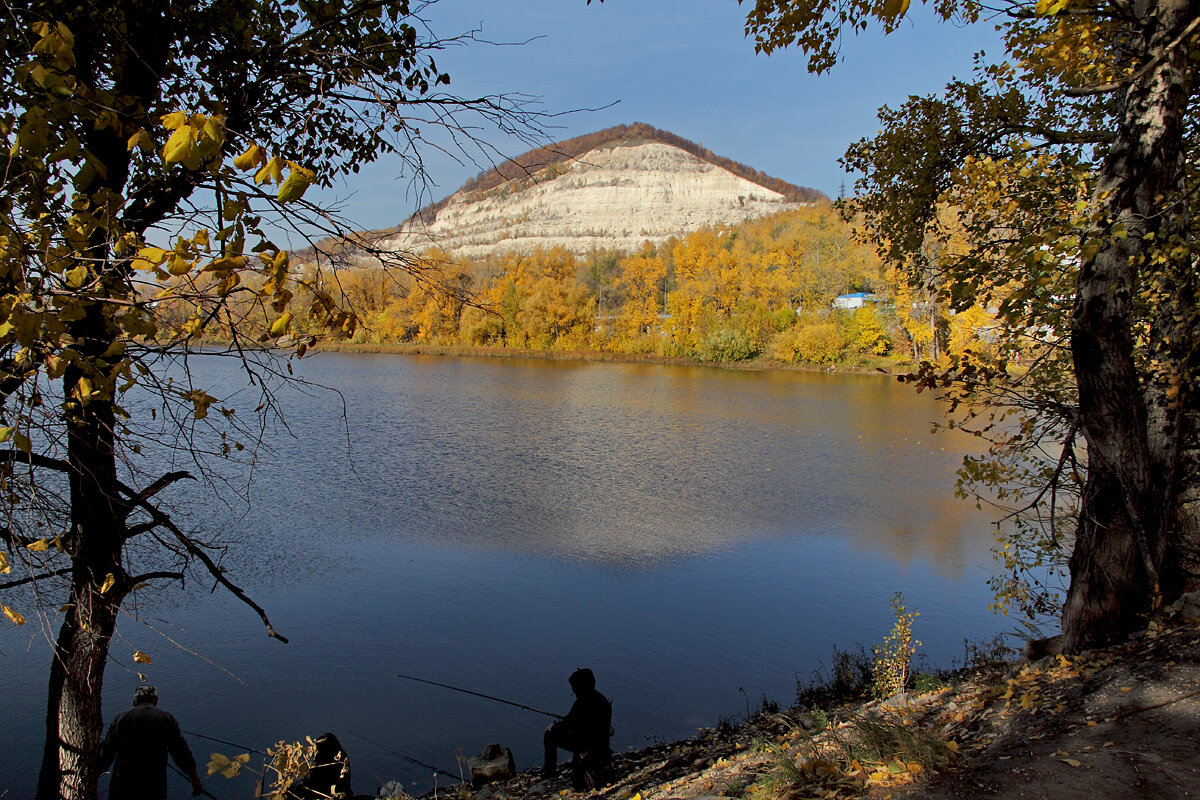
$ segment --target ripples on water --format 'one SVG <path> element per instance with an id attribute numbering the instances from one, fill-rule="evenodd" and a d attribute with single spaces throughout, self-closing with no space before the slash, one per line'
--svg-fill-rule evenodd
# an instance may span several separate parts
<path id="1" fill-rule="evenodd" d="M 143 619 L 201 656 L 180 651 L 132 620 L 123 626 L 106 684 L 105 717 L 127 705 L 137 680 L 128 656 L 136 646 L 155 655 L 145 672 L 186 728 L 262 748 L 280 738 L 336 731 L 354 759 L 356 790 L 372 792 L 377 779 L 399 778 L 424 789 L 431 775 L 396 755 L 396 750 L 453 772 L 456 753 L 471 755 L 493 740 L 514 747 L 520 768 L 539 760 L 543 717 L 395 678 L 402 671 L 564 712 L 571 700 L 565 677 L 579 665 L 594 668 L 601 690 L 613 697 L 617 749 L 684 736 L 768 698 L 790 702 L 796 683 L 827 662 L 833 645 L 876 644 L 891 625 L 887 599 L 898 590 L 923 614 L 916 629 L 933 661 L 948 663 L 966 637 L 979 638 L 1005 627 L 986 611 L 991 527 L 986 516 L 952 497 L 953 474 L 968 443 L 928 431 L 939 410 L 934 402 L 880 376 L 734 371 L 707 368 L 319 354 L 296 364 L 304 378 L 343 391 L 285 395 L 292 436 L 274 435 L 255 469 L 251 508 L 191 496 L 191 524 L 220 532 L 232 548 L 225 562 L 293 643 L 268 641 L 253 614 L 219 592 L 171 593 L 143 608 Z M 6 629 L 0 637 L 8 723 L 0 734 L 0 784 L 16 798 L 31 792 L 40 748 L 47 654 L 41 641 L 25 652 L 28 634 Z M 233 392 L 236 371 L 222 365 L 200 368 Z M 249 796 L 249 786 L 213 778 L 217 796 Z M 230 748 L 193 739 L 196 755 Z"/>

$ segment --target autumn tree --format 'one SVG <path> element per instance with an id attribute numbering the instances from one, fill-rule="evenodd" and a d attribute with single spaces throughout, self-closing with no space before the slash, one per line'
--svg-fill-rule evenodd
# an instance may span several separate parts
<path id="1" fill-rule="evenodd" d="M 1200 5 L 1192 0 L 1003 0 L 934 0 L 928 4 L 940 19 L 999 20 L 1008 56 L 998 64 L 980 60 L 976 75 L 951 82 L 940 96 L 913 97 L 898 109 L 881 109 L 881 134 L 850 147 L 845 164 L 865 175 L 858 184 L 860 209 L 892 263 L 920 269 L 922 248 L 947 236 L 936 215 L 943 202 L 961 209 L 968 250 L 943 266 L 941 299 L 957 310 L 978 299 L 998 309 L 1000 351 L 1029 353 L 1019 374 L 977 355 L 960 358 L 949 371 L 927 366 L 915 378 L 923 386 L 947 386 L 971 416 L 990 403 L 995 425 L 984 424 L 1008 469 L 968 464 L 980 476 L 1002 480 L 1016 472 L 1031 480 L 1020 513 L 1048 523 L 1041 543 L 1049 549 L 1069 548 L 1070 587 L 1062 611 L 1063 649 L 1074 651 L 1128 634 L 1156 603 L 1173 599 L 1196 579 L 1196 519 L 1198 322 L 1194 252 L 1195 100 Z M 841 35 L 877 24 L 887 33 L 901 23 L 909 2 L 756 0 L 749 11 L 747 29 L 763 52 L 796 45 L 808 53 L 810 70 L 833 68 Z"/>
<path id="2" fill-rule="evenodd" d="M 4 613 L 16 625 L 34 613 L 59 628 L 50 664 L 45 744 L 38 798 L 88 798 L 96 796 L 103 672 L 122 605 L 146 587 L 182 579 L 195 568 L 246 601 L 276 638 L 266 614 L 234 582 L 237 566 L 219 567 L 203 533 L 181 529 L 162 500 L 163 492 L 190 474 L 158 468 L 179 447 L 198 465 L 233 454 L 257 426 L 190 379 L 185 367 L 195 344 L 219 327 L 263 397 L 260 414 L 271 414 L 273 381 L 284 373 L 259 344 L 307 348 L 299 329 L 353 332 L 357 318 L 307 272 L 296 271 L 278 240 L 284 230 L 335 237 L 350 232 L 337 215 L 304 197 L 310 184 L 328 185 L 388 152 L 397 155 L 411 178 L 419 176 L 423 137 L 440 128 L 462 137 L 472 112 L 511 128 L 533 123 L 522 107 L 502 98 L 458 99 L 441 89 L 449 80 L 432 59 L 448 42 L 432 37 L 419 14 L 430 3 L 404 0 L 208 0 L 204 2 L 53 0 L 16 0 L 4 6 L 0 126 L 6 147 L 0 210 L 0 482 L 5 496 L 0 573 L 6 573 Z M 389 265 L 420 272 L 420 265 L 397 256 Z"/>
<path id="3" fill-rule="evenodd" d="M 621 309 L 617 334 L 624 345 L 636 348 L 637 344 L 645 335 L 658 328 L 658 319 L 667 273 L 666 263 L 648 242 L 640 253 L 628 256 L 620 261 L 617 283 L 618 290 L 623 292 L 625 301 Z"/>

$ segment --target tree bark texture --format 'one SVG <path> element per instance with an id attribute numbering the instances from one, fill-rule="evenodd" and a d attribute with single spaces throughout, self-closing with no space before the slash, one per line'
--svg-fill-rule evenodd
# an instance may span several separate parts
<path id="1" fill-rule="evenodd" d="M 76 604 L 62 624 L 56 644 L 50 675 L 43 760 L 38 783 L 37 800 L 57 800 L 61 798 L 96 798 L 99 775 L 98 760 L 103 723 L 101 693 L 105 664 L 117 614 L 117 604 L 108 600 L 91 604 L 91 613 L 87 616 L 75 610 L 80 608 L 79 599 L 94 592 L 94 586 L 76 577 L 71 599 Z"/>
<path id="2" fill-rule="evenodd" d="M 1079 415 L 1088 450 L 1088 470 L 1070 564 L 1071 586 L 1063 612 L 1063 649 L 1072 652 L 1129 634 L 1160 592 L 1169 597 L 1182 587 L 1179 520 L 1178 459 L 1171 458 L 1182 431 L 1155 404 L 1152 387 L 1143 384 L 1134 355 L 1134 308 L 1143 262 L 1151 245 L 1181 231 L 1186 216 L 1174 205 L 1181 197 L 1184 149 L 1184 116 L 1191 89 L 1193 68 L 1187 41 L 1176 41 L 1200 11 L 1196 0 L 1160 0 L 1140 6 L 1138 47 L 1145 65 L 1122 91 L 1117 137 L 1103 164 L 1097 194 L 1107 218 L 1090 233 L 1100 248 L 1081 264 L 1072 323 L 1071 345 L 1079 393 Z"/>

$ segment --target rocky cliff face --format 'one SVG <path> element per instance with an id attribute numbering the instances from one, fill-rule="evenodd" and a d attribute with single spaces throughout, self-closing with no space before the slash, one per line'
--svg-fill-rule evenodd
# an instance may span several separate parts
<path id="1" fill-rule="evenodd" d="M 560 245 L 580 254 L 594 248 L 639 249 L 645 241 L 657 242 L 708 226 L 737 223 L 752 218 L 799 207 L 802 203 L 790 202 L 782 195 L 668 144 L 653 142 L 600 148 L 517 181 L 483 191 L 461 192 L 451 197 L 429 224 L 415 218 L 381 243 L 389 250 L 422 250 L 436 245 L 455 255 L 481 259 L 507 251 L 527 252 L 535 248 Z"/>

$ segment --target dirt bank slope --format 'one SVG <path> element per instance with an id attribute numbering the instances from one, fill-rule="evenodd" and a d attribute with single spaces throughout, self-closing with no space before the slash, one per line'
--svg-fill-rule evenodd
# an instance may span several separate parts
<path id="1" fill-rule="evenodd" d="M 1051 657 L 1030 663 L 982 668 L 924 696 L 832 709 L 796 709 L 758 716 L 744 724 L 703 731 L 696 738 L 617 756 L 613 784 L 585 794 L 597 800 L 668 800 L 672 798 L 745 798 L 749 800 L 792 800 L 796 798 L 892 798 L 896 800 L 948 800 L 955 798 L 1090 800 L 1172 799 L 1200 796 L 1200 624 L 1179 618 L 1154 623 L 1145 634 L 1123 645 L 1074 657 Z M 574 795 L 565 768 L 550 782 L 531 772 L 477 791 L 474 800 L 497 800 Z"/>

